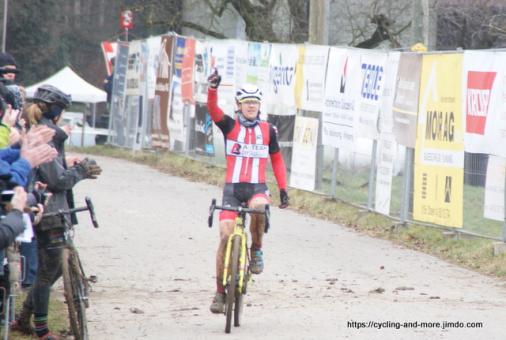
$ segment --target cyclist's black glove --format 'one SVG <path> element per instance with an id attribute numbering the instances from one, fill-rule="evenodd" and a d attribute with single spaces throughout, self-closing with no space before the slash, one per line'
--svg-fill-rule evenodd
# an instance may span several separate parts
<path id="1" fill-rule="evenodd" d="M 217 89 L 219 86 L 221 81 L 221 77 L 218 73 L 217 69 L 215 69 L 214 73 L 211 74 L 208 78 L 208 87 L 210 88 Z"/>
<path id="2" fill-rule="evenodd" d="M 289 200 L 287 192 L 285 189 L 280 189 L 280 199 L 281 205 L 280 203 L 279 208 L 283 209 L 287 207 L 289 204 Z"/>
<path id="3" fill-rule="evenodd" d="M 98 175 L 100 175 L 102 171 L 101 167 L 97 164 L 95 160 L 86 158 L 77 165 L 80 166 L 85 169 L 85 177 L 87 178 L 96 179 Z"/>

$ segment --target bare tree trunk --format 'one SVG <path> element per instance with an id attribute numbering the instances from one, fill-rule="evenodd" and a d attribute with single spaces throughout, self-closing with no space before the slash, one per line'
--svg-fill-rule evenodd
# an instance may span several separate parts
<path id="1" fill-rule="evenodd" d="M 328 24 L 329 4 L 329 0 L 310 0 L 310 9 L 309 32 L 309 42 L 317 44 L 328 44 Z"/>

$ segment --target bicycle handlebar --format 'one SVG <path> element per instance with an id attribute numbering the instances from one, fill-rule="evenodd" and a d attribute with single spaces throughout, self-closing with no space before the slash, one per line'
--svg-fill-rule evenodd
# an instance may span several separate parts
<path id="1" fill-rule="evenodd" d="M 81 207 L 69 209 L 63 210 L 65 209 L 60 209 L 56 212 L 47 213 L 43 214 L 43 217 L 47 217 L 58 216 L 62 217 L 65 215 L 69 215 L 73 213 L 85 211 L 89 211 L 91 220 L 94 227 L 97 228 L 99 227 L 97 219 L 95 214 L 94 207 L 92 201 L 90 197 L 85 197 L 86 207 Z"/>
<path id="2" fill-rule="evenodd" d="M 269 229 L 270 225 L 270 209 L 268 204 L 265 205 L 265 209 L 263 210 L 254 209 L 243 206 L 234 207 L 228 206 L 222 206 L 216 205 L 216 199 L 212 199 L 212 201 L 209 210 L 208 225 L 210 229 L 213 224 L 213 218 L 214 210 L 220 210 L 237 212 L 240 214 L 252 213 L 255 214 L 263 214 L 265 217 L 265 233 L 267 233 Z"/>

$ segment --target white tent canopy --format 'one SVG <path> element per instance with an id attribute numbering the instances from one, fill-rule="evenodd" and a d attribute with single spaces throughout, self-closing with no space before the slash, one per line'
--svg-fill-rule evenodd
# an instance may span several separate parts
<path id="1" fill-rule="evenodd" d="M 26 88 L 27 96 L 32 98 L 38 87 L 45 84 L 52 85 L 60 89 L 64 92 L 71 95 L 73 102 L 94 103 L 105 102 L 107 97 L 106 92 L 90 84 L 74 72 L 71 68 L 67 66 L 48 78 L 38 83 Z"/>

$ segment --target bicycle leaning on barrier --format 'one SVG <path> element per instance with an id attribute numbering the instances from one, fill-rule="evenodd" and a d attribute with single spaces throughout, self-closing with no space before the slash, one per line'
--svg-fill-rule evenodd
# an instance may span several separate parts
<path id="1" fill-rule="evenodd" d="M 44 216 L 56 216 L 61 218 L 65 226 L 65 233 L 64 231 L 65 243 L 62 255 L 62 274 L 64 286 L 64 295 L 68 310 L 70 327 L 75 340 L 85 340 L 89 339 L 87 327 L 86 310 L 89 306 L 89 300 L 88 296 L 89 290 L 89 282 L 96 282 L 96 276 L 86 277 L 77 249 L 73 243 L 74 227 L 68 217 L 72 213 L 88 211 L 94 227 L 98 229 L 98 223 L 95 214 L 94 207 L 90 198 L 85 197 L 86 207 L 81 207 L 44 214 Z"/>
<path id="2" fill-rule="evenodd" d="M 251 274 L 249 265 L 251 257 L 248 251 L 247 240 L 247 234 L 245 230 L 247 213 L 254 214 L 260 214 L 265 216 L 265 233 L 267 233 L 270 225 L 269 220 L 270 214 L 269 205 L 265 205 L 263 209 L 249 209 L 244 202 L 240 207 L 216 206 L 216 199 L 213 199 L 209 211 L 208 226 L 212 228 L 214 210 L 231 211 L 237 213 L 234 230 L 229 236 L 226 244 L 223 271 L 223 285 L 225 288 L 225 309 L 226 321 L 225 332 L 229 334 L 231 330 L 232 312 L 234 316 L 234 327 L 240 326 L 240 321 L 243 308 L 243 295 L 246 294 L 248 284 Z"/>
<path id="3" fill-rule="evenodd" d="M 98 229 L 98 224 L 95 213 L 93 204 L 90 198 L 86 196 L 85 201 L 87 206 L 68 209 L 60 209 L 57 211 L 43 214 L 44 217 L 53 217 L 59 219 L 64 227 L 63 234 L 63 240 L 54 246 L 53 249 L 60 248 L 62 253 L 61 258 L 61 274 L 63 278 L 64 290 L 64 295 L 69 314 L 68 316 L 71 332 L 75 340 L 89 340 L 87 325 L 86 310 L 89 306 L 89 300 L 88 295 L 90 287 L 89 282 L 96 282 L 96 276 L 86 277 L 77 249 L 73 242 L 74 230 L 74 226 L 71 222 L 70 215 L 79 212 L 88 211 L 93 225 Z M 32 334 L 33 330 L 30 324 L 21 323 L 18 317 L 10 326 L 15 330 L 27 334 Z M 27 300 L 31 300 L 28 296 Z"/>

